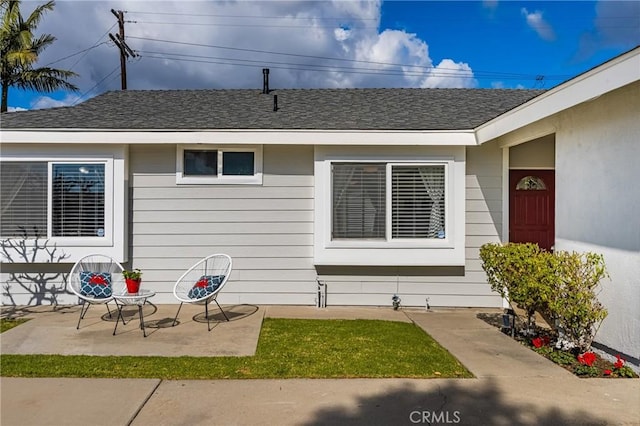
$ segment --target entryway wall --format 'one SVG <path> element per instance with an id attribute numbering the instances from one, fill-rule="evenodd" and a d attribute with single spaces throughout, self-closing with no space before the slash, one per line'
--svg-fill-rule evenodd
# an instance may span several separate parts
<path id="1" fill-rule="evenodd" d="M 509 169 L 555 169 L 555 134 L 551 134 L 519 145 L 514 146 L 509 149 Z"/>

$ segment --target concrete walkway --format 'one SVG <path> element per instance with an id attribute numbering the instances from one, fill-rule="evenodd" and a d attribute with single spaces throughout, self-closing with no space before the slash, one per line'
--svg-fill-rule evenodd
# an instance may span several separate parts
<path id="1" fill-rule="evenodd" d="M 437 340 L 473 372 L 477 378 L 414 380 L 409 379 L 271 380 L 224 380 L 178 381 L 118 379 L 25 379 L 4 377 L 0 379 L 1 405 L 0 424 L 5 425 L 257 425 L 377 424 L 382 425 L 419 424 L 548 425 L 619 424 L 640 425 L 640 380 L 606 379 L 579 379 L 512 340 L 476 317 L 477 310 L 395 311 L 388 308 L 327 308 L 267 306 L 244 319 L 268 317 L 307 318 L 372 318 L 415 322 Z M 133 325 L 123 335 L 109 336 L 112 343 L 132 334 L 139 345 L 155 341 L 164 329 L 144 339 Z M 4 354 L 5 338 L 32 323 L 44 328 L 50 327 L 54 313 L 49 312 L 45 322 L 39 318 L 1 335 Z M 221 323 L 208 334 L 205 324 L 197 323 L 196 337 L 218 336 L 229 323 Z M 219 346 L 223 340 L 211 338 Z M 157 313 L 164 312 L 165 306 L 160 306 Z"/>

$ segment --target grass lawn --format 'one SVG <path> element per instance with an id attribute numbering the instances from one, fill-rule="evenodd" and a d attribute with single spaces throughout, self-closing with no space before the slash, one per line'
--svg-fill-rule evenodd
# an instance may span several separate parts
<path id="1" fill-rule="evenodd" d="M 266 318 L 263 324 L 256 354 L 250 357 L 179 357 L 103 356 L 21 355 L 1 355 L 1 375 L 17 377 L 78 377 L 129 378 L 193 379 L 322 378 L 369 378 L 396 377 L 419 378 L 457 378 L 472 377 L 471 373 L 448 352 L 415 324 L 373 320 L 307 320 Z"/>
<path id="2" fill-rule="evenodd" d="M 4 332 L 21 324 L 29 320 L 27 319 L 8 319 L 2 318 L 4 319 L 0 319 L 0 333 Z"/>

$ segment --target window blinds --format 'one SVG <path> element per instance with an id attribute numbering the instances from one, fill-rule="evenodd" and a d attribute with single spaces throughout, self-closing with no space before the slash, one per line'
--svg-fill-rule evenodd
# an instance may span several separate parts
<path id="1" fill-rule="evenodd" d="M 16 237 L 21 238 L 47 237 L 47 162 L 1 162 L 0 167 L 0 235 L 4 238 Z"/>
<path id="2" fill-rule="evenodd" d="M 104 236 L 105 188 L 104 184 L 105 168 L 104 164 L 79 164 L 53 164 L 52 169 L 52 236 L 59 237 L 96 236 L 100 237 Z"/>
<path id="3" fill-rule="evenodd" d="M 392 168 L 392 238 L 445 238 L 445 170 L 444 165 L 404 166 L 394 166 Z"/>
<path id="4" fill-rule="evenodd" d="M 379 163 L 332 163 L 332 174 L 333 201 L 332 239 L 351 238 L 385 239 L 386 197 L 385 191 L 386 183 L 386 165 Z"/>

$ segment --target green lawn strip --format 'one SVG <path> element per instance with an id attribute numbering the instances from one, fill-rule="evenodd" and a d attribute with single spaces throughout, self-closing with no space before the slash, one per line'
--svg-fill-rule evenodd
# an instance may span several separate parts
<path id="1" fill-rule="evenodd" d="M 13 328 L 29 320 L 29 319 L 22 318 L 18 319 L 11 319 L 4 318 L 0 319 L 0 333 L 4 332 Z"/>
<path id="2" fill-rule="evenodd" d="M 472 377 L 471 373 L 450 354 L 415 324 L 388 321 L 366 320 L 300 320 L 266 318 L 263 324 L 256 354 L 250 357 L 163 357 L 117 356 L 1 355 L 1 375 L 16 377 L 92 377 L 186 379 L 250 379 L 273 378 L 370 378 L 395 377 L 418 378 L 446 377 L 453 378 Z"/>

